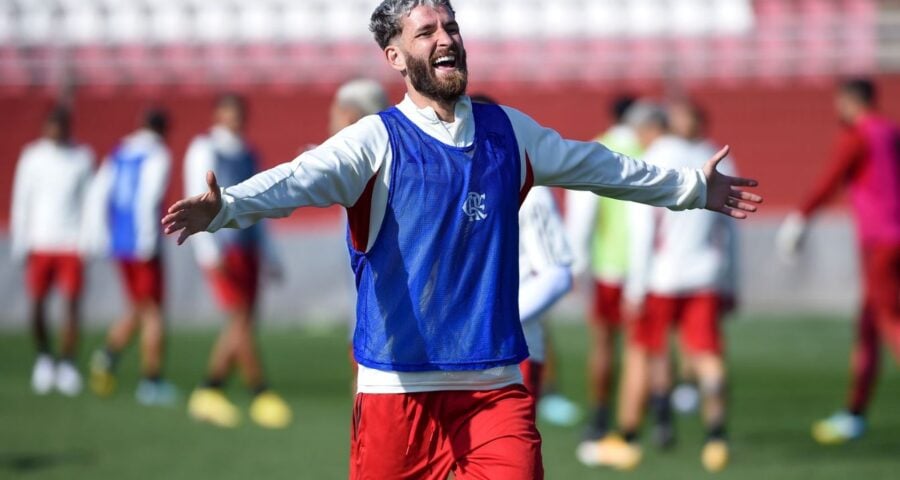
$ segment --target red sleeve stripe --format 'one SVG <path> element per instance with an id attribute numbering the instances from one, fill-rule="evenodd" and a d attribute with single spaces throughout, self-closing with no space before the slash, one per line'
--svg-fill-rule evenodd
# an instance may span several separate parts
<path id="1" fill-rule="evenodd" d="M 370 223 L 373 193 L 376 180 L 378 176 L 378 172 L 376 172 L 367 184 L 362 194 L 353 206 L 347 208 L 348 222 L 352 246 L 356 250 L 360 252 L 365 252 L 368 244 L 368 239 L 370 232 Z"/>
<path id="2" fill-rule="evenodd" d="M 525 156 L 526 172 L 524 184 L 522 185 L 519 196 L 519 205 L 521 206 L 527 196 L 528 193 L 534 184 L 534 176 L 531 161 L 526 151 Z"/>

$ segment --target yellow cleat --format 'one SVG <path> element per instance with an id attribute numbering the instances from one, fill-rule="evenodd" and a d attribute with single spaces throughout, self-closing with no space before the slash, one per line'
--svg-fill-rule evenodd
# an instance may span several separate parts
<path id="1" fill-rule="evenodd" d="M 642 452 L 639 446 L 627 442 L 618 435 L 610 434 L 599 440 L 582 442 L 576 453 L 579 460 L 586 466 L 604 466 L 623 471 L 629 471 L 635 469 L 640 463 L 642 456 Z"/>
<path id="2" fill-rule="evenodd" d="M 729 459 L 729 448 L 727 443 L 722 440 L 711 440 L 706 443 L 702 451 L 701 460 L 705 469 L 712 473 L 722 472 L 727 466 Z"/>
<path id="3" fill-rule="evenodd" d="M 236 406 L 231 402 L 227 398 L 221 390 L 212 388 L 201 388 L 194 389 L 188 403 L 188 408 L 189 414 L 193 419 L 225 428 L 232 428 L 237 426 L 240 422 L 240 413 Z"/>
<path id="4" fill-rule="evenodd" d="M 93 393 L 101 397 L 107 397 L 114 393 L 116 386 L 116 380 L 111 369 L 111 363 L 105 352 L 97 349 L 92 356 L 90 364 L 90 374 L 89 385 Z"/>
<path id="5" fill-rule="evenodd" d="M 254 422 L 265 428 L 278 429 L 287 427 L 292 421 L 292 411 L 286 402 L 277 393 L 270 391 L 266 391 L 257 395 L 250 407 L 250 415 Z"/>

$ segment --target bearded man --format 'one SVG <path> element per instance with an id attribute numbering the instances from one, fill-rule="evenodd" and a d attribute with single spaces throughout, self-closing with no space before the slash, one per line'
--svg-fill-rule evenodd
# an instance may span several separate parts
<path id="1" fill-rule="evenodd" d="M 466 52 L 450 0 L 385 0 L 373 11 L 370 26 L 389 66 L 402 75 L 408 92 L 401 103 L 381 113 L 365 117 L 312 150 L 234 186 L 220 189 L 213 174 L 207 173 L 208 192 L 176 202 L 163 220 L 168 233 L 179 232 L 180 243 L 196 232 L 247 227 L 265 217 L 285 217 L 299 207 L 339 204 L 348 209 L 348 242 L 358 293 L 354 354 L 360 366 L 351 435 L 350 478 L 445 479 L 451 471 L 456 479 L 543 479 L 539 436 L 532 414 L 532 398 L 523 386 L 518 364 L 528 356 L 518 312 L 518 208 L 533 185 L 559 186 L 676 209 L 706 208 L 744 219 L 762 198 L 735 187 L 756 185 L 755 181 L 725 176 L 714 169 L 727 152 L 724 148 L 700 170 L 666 170 L 612 152 L 598 143 L 567 140 L 513 108 L 472 102 L 465 94 L 467 81 Z"/>

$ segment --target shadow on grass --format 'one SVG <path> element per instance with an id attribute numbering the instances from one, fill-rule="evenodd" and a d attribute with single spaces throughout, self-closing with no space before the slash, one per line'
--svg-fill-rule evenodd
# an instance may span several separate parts
<path id="1" fill-rule="evenodd" d="M 60 452 L 50 453 L 44 452 L 0 453 L 0 471 L 11 471 L 17 473 L 29 473 L 65 465 L 71 465 L 90 466 L 96 464 L 96 458 L 94 454 L 82 451 L 75 451 L 71 452 Z"/>

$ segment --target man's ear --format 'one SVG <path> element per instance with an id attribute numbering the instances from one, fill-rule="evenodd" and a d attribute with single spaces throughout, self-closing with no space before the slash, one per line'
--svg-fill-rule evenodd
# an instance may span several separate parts
<path id="1" fill-rule="evenodd" d="M 385 57 L 391 67 L 395 70 L 402 72 L 406 70 L 405 56 L 403 54 L 397 46 L 392 44 L 387 46 L 384 50 Z"/>

